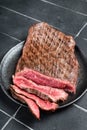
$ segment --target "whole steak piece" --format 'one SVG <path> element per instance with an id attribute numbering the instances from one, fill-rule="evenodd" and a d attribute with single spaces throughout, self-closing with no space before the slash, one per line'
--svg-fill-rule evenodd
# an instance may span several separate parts
<path id="1" fill-rule="evenodd" d="M 71 92 L 74 92 L 75 94 L 77 80 L 78 76 L 78 71 L 79 65 L 76 57 L 74 52 L 75 50 L 75 42 L 72 36 L 68 36 L 61 32 L 55 29 L 46 23 L 42 22 L 37 24 L 36 24 L 31 27 L 28 34 L 27 39 L 23 48 L 22 54 L 17 64 L 16 71 L 17 72 L 19 72 L 25 68 L 25 67 L 33 70 L 45 75 L 49 77 L 55 78 L 62 81 L 66 83 L 66 87 L 68 82 L 68 86 L 72 86 Z M 59 87 L 60 89 L 60 86 Z M 67 87 L 66 88 L 67 90 Z"/>

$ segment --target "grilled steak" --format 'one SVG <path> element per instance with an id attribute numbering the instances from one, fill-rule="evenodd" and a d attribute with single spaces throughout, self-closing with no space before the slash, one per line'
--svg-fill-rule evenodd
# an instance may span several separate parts
<path id="1" fill-rule="evenodd" d="M 33 25 L 29 30 L 29 31 L 24 47 L 23 46 L 22 54 L 18 61 L 16 68 L 15 74 L 13 77 L 13 85 L 10 86 L 11 94 L 12 92 L 13 97 L 27 104 L 33 113 L 38 119 L 40 118 L 40 114 L 39 107 L 44 110 L 55 110 L 58 108 L 58 104 L 54 103 L 60 100 L 65 101 L 68 97 L 68 93 L 65 92 L 67 91 L 72 93 L 76 93 L 76 89 L 78 74 L 79 64 L 76 57 L 74 52 L 75 50 L 75 43 L 74 39 L 70 36 L 68 36 L 61 32 L 48 25 L 48 24 L 43 22 Z"/>
<path id="2" fill-rule="evenodd" d="M 40 119 L 40 113 L 38 105 L 32 100 L 28 98 L 27 98 L 23 95 L 19 94 L 15 92 L 14 91 L 11 86 L 10 89 L 13 97 L 18 100 L 22 102 L 27 104 L 32 113 L 34 114 L 37 119 Z"/>
<path id="3" fill-rule="evenodd" d="M 50 82 L 55 84 L 51 86 L 54 87 L 56 83 L 54 82 L 54 78 L 58 79 L 57 80 L 57 86 L 55 87 L 61 88 L 61 86 L 67 88 L 65 89 L 69 91 L 75 93 L 77 80 L 78 74 L 78 62 L 74 53 L 75 46 L 75 42 L 73 38 L 70 36 L 68 36 L 61 32 L 51 27 L 46 23 L 42 22 L 32 26 L 29 30 L 29 33 L 23 49 L 22 55 L 19 60 L 16 68 L 16 72 L 18 72 L 22 70 L 26 67 L 36 71 L 49 77 L 52 77 L 52 82 Z M 48 86 L 48 80 L 51 80 L 47 78 L 46 77 L 45 82 Z M 41 82 L 40 83 L 44 82 L 41 78 Z M 41 77 L 41 75 L 38 76 Z M 38 81 L 34 81 L 37 82 L 39 82 Z M 38 80 L 38 78 L 36 79 Z"/>
<path id="4" fill-rule="evenodd" d="M 43 100 L 40 98 L 32 94 L 30 94 L 20 89 L 16 86 L 15 85 L 11 85 L 10 89 L 15 93 L 17 93 L 17 94 L 25 96 L 27 98 L 34 100 L 39 107 L 43 110 L 49 111 L 47 110 L 49 110 L 53 111 L 57 109 L 58 108 L 58 104 L 47 101 Z"/>
<path id="5" fill-rule="evenodd" d="M 67 99 L 68 95 L 64 90 L 60 89 L 52 88 L 48 86 L 37 85 L 37 84 L 32 81 L 25 78 L 21 76 L 17 76 L 13 77 L 13 83 L 20 88 L 28 92 L 29 93 L 31 93 L 36 95 L 43 99 L 48 100 L 52 100 L 50 101 L 56 102 L 60 100 L 63 101 Z"/>

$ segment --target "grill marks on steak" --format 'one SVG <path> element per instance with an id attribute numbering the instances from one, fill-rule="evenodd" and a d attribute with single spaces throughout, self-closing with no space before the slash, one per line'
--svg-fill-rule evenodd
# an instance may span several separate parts
<path id="1" fill-rule="evenodd" d="M 20 89 L 16 86 L 15 85 L 11 85 L 10 89 L 12 89 L 14 94 L 15 93 L 16 93 L 20 95 L 25 96 L 27 98 L 34 100 L 39 107 L 43 110 L 49 111 L 49 110 L 53 111 L 57 109 L 58 108 L 58 104 L 51 102 L 43 100 L 40 98 L 32 94 L 26 92 Z"/>
<path id="2" fill-rule="evenodd" d="M 13 84 L 15 85 L 10 86 L 11 94 L 12 92 L 13 97 L 23 102 L 26 102 L 31 110 L 39 120 L 40 116 L 39 107 L 44 110 L 55 110 L 59 107 L 58 106 L 55 102 L 59 101 L 60 100 L 64 101 L 67 99 L 68 95 L 65 91 L 72 92 L 70 93 L 75 93 L 76 91 L 76 86 L 77 82 L 78 72 L 79 65 L 76 57 L 74 52 L 75 50 L 75 43 L 74 39 L 70 36 L 65 35 L 65 34 L 51 27 L 46 23 L 42 22 L 32 26 L 29 30 L 28 36 L 22 51 L 22 54 L 18 61 L 16 68 L 15 74 L 13 77 Z"/>
<path id="3" fill-rule="evenodd" d="M 58 79 L 59 80 L 66 81 L 70 83 L 67 85 L 75 87 L 76 85 L 78 73 L 78 62 L 74 53 L 75 43 L 74 39 L 70 36 L 68 36 L 61 32 L 51 27 L 46 23 L 42 22 L 43 23 L 39 23 L 31 27 L 28 34 L 27 39 L 24 46 L 22 55 L 19 60 L 17 65 L 16 72 L 23 70 L 26 67 L 32 69 L 50 77 L 53 77 Z"/>
<path id="4" fill-rule="evenodd" d="M 74 85 L 70 84 L 71 83 L 65 80 L 58 79 L 53 77 L 49 77 L 38 72 L 31 69 L 25 68 L 23 68 L 25 69 L 20 72 L 17 72 L 15 76 L 22 76 L 28 79 L 33 81 L 34 82 L 39 85 L 49 86 L 55 88 L 63 89 L 68 91 L 69 92 L 74 92 L 75 94 L 76 89 Z"/>
<path id="5" fill-rule="evenodd" d="M 32 81 L 25 78 L 21 76 L 16 76 L 14 77 L 13 78 L 13 83 L 19 87 L 20 88 L 28 92 L 29 93 L 35 94 L 36 95 L 43 99 L 48 100 L 52 100 L 50 101 L 56 102 L 60 100 L 63 101 L 67 99 L 68 95 L 64 90 L 60 89 L 52 88 L 48 86 L 37 85 L 37 84 Z"/>

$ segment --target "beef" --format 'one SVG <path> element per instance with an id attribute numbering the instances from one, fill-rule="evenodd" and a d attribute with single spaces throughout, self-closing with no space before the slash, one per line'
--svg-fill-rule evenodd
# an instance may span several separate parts
<path id="1" fill-rule="evenodd" d="M 40 119 L 40 113 L 38 105 L 31 99 L 27 98 L 23 95 L 19 94 L 15 92 L 14 91 L 11 86 L 10 88 L 11 92 L 13 97 L 18 100 L 22 102 L 27 104 L 32 113 L 34 114 L 37 119 Z"/>
<path id="2" fill-rule="evenodd" d="M 37 85 L 37 84 L 32 81 L 25 78 L 21 76 L 14 76 L 13 79 L 13 83 L 20 88 L 28 92 L 29 93 L 35 94 L 36 95 L 45 100 L 50 100 L 54 102 L 60 101 L 58 100 L 65 101 L 68 97 L 68 95 L 64 90 L 60 89 L 52 88 L 48 86 Z"/>
<path id="3" fill-rule="evenodd" d="M 25 69 L 19 72 L 17 72 L 15 76 L 22 76 L 28 79 L 33 81 L 34 82 L 39 85 L 49 86 L 55 88 L 64 89 L 66 91 L 70 92 L 74 92 L 74 94 L 76 90 L 74 85 L 73 87 L 72 83 L 71 85 L 70 83 L 71 82 L 69 82 L 65 80 L 66 81 L 52 77 L 49 77 L 45 75 L 33 70 L 28 68 L 23 68 Z"/>
<path id="4" fill-rule="evenodd" d="M 43 110 L 50 111 L 54 111 L 58 108 L 58 104 L 51 102 L 43 100 L 40 98 L 32 94 L 30 94 L 20 89 L 16 86 L 15 85 L 11 85 L 10 89 L 11 88 L 12 91 L 13 89 L 14 93 L 18 93 L 17 94 L 25 96 L 27 98 L 34 100 L 39 107 Z"/>
<path id="5" fill-rule="evenodd" d="M 66 91 L 73 93 L 76 93 L 76 89 L 77 81 L 78 77 L 79 65 L 78 61 L 75 55 L 75 42 L 72 36 L 68 36 L 61 32 L 55 29 L 46 23 L 42 22 L 32 26 L 29 30 L 28 35 L 23 48 L 22 53 L 19 59 L 16 67 L 15 74 L 13 77 L 13 84 L 10 88 L 13 97 L 21 101 L 26 103 L 31 110 L 38 119 L 40 118 L 40 113 L 39 108 L 43 109 L 44 110 L 55 110 L 58 108 L 58 104 L 55 103 L 60 100 L 63 101 L 67 100 L 68 96 L 68 94 Z"/>
<path id="6" fill-rule="evenodd" d="M 57 88 L 65 87 L 67 91 L 73 92 L 75 93 L 77 82 L 78 75 L 78 71 L 79 65 L 76 57 L 74 52 L 75 50 L 75 43 L 74 39 L 70 36 L 68 36 L 61 32 L 48 25 L 47 23 L 42 22 L 37 24 L 36 24 L 31 27 L 28 34 L 27 39 L 23 48 L 22 54 L 17 64 L 16 71 L 17 72 L 21 71 L 22 70 L 26 67 L 39 72 L 40 73 L 52 78 L 52 82 L 50 82 L 55 84 L 53 85 L 52 86 L 53 88 L 55 85 L 59 87 Z M 43 82 L 48 83 L 47 77 L 46 78 L 44 82 L 41 78 L 41 83 Z M 55 81 L 54 78 L 58 79 L 56 80 L 57 84 L 53 81 Z M 38 76 L 41 77 L 41 75 Z M 38 77 L 37 80 L 39 80 Z"/>

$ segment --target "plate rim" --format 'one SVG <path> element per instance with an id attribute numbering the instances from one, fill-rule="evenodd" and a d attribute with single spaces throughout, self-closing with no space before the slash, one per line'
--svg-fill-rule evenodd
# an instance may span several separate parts
<path id="1" fill-rule="evenodd" d="M 0 63 L 0 75 L 2 74 L 1 71 L 2 64 L 4 63 L 4 59 L 10 54 L 8 53 L 11 53 L 16 47 L 23 46 L 23 45 L 25 41 L 22 41 L 20 42 L 16 45 L 11 48 L 11 49 L 7 51 L 7 54 L 6 52 L 2 59 Z M 0 78 L 0 84 L 1 88 L 8 98 L 16 103 L 20 105 L 23 104 L 21 105 L 25 106 L 27 105 L 22 105 L 24 104 L 20 102 L 15 99 L 11 96 L 5 91 L 3 86 L 4 86 L 2 82 L 2 80 L 1 75 Z"/>

